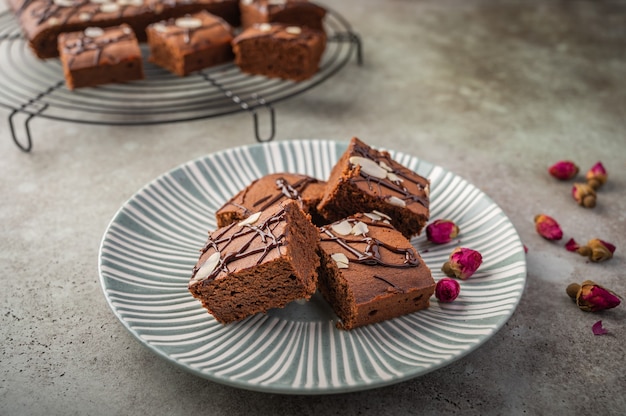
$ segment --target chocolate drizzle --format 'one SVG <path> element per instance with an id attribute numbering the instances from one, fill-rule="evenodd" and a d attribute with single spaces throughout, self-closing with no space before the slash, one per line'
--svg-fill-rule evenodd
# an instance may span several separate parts
<path id="1" fill-rule="evenodd" d="M 349 182 L 356 184 L 359 182 L 366 182 L 369 189 L 372 189 L 372 183 L 376 184 L 379 195 L 384 199 L 391 197 L 389 194 L 385 195 L 384 189 L 397 193 L 401 195 L 400 199 L 406 202 L 413 202 L 418 203 L 427 208 L 429 207 L 429 199 L 424 196 L 417 195 L 411 192 L 399 182 L 397 183 L 387 178 L 382 179 L 369 175 L 361 169 L 360 174 L 360 178 L 351 178 Z M 368 148 L 360 145 L 356 143 L 353 148 L 353 151 L 362 157 L 372 160 L 377 163 L 382 159 L 388 167 L 392 169 L 391 172 L 402 179 L 412 183 L 420 190 L 425 193 L 425 185 L 418 180 L 417 175 L 411 175 L 412 172 L 401 169 L 393 168 L 395 162 L 389 157 L 376 158 L 371 155 Z"/>
<path id="2" fill-rule="evenodd" d="M 320 230 L 322 235 L 321 243 L 328 242 L 333 242 L 339 245 L 350 253 L 354 257 L 349 257 L 349 261 L 370 266 L 381 266 L 395 268 L 401 268 L 418 267 L 420 263 L 413 249 L 409 248 L 403 248 L 392 246 L 377 239 L 366 235 L 361 237 L 355 236 L 339 236 L 332 232 L 330 228 L 321 226 Z M 404 254 L 404 261 L 401 263 L 391 263 L 382 260 L 381 249 L 397 254 Z M 383 226 L 388 227 L 388 224 L 372 222 L 367 225 L 372 227 Z M 353 246 L 357 244 L 365 244 L 365 249 L 362 251 Z M 352 225 L 359 221 L 352 218 L 347 220 Z"/>
<path id="3" fill-rule="evenodd" d="M 264 210 L 268 208 L 272 205 L 278 202 L 284 198 L 291 199 L 299 202 L 301 208 L 303 208 L 303 203 L 301 194 L 306 189 L 309 184 L 318 182 L 315 178 L 308 177 L 304 177 L 292 184 L 282 177 L 278 177 L 275 182 L 277 191 L 278 189 L 279 193 L 266 196 L 253 203 L 252 206 L 258 210 Z"/>
<path id="4" fill-rule="evenodd" d="M 217 235 L 210 238 L 200 252 L 204 254 L 210 249 L 222 253 L 220 260 L 212 272 L 205 278 L 200 281 L 215 279 L 221 272 L 230 273 L 235 270 L 230 270 L 229 265 L 233 262 L 241 259 L 258 255 L 256 261 L 256 265 L 260 265 L 271 251 L 285 245 L 286 233 L 276 235 L 275 230 L 285 218 L 285 209 L 281 207 L 276 213 L 259 223 L 243 226 L 233 223 L 226 227 Z M 241 239 L 246 239 L 238 249 L 229 251 L 229 247 Z M 192 272 L 192 281 L 201 266 L 201 265 L 196 265 Z M 252 246 L 253 241 L 259 237 L 263 244 Z M 234 232 L 230 232 L 236 227 L 241 229 Z"/>

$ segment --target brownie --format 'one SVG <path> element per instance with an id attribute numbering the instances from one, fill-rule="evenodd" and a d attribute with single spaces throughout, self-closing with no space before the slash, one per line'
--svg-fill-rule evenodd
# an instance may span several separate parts
<path id="1" fill-rule="evenodd" d="M 304 26 L 319 30 L 323 30 L 323 20 L 326 14 L 326 10 L 322 7 L 306 0 L 241 0 L 240 4 L 241 24 L 244 29 L 260 23 L 280 23 L 288 25 L 300 26 Z"/>
<path id="2" fill-rule="evenodd" d="M 258 211 L 263 211 L 273 205 L 289 199 L 296 200 L 301 208 L 312 217 L 313 223 L 318 223 L 316 207 L 320 200 L 326 183 L 307 175 L 287 173 L 275 173 L 266 175 L 255 180 L 239 192 L 216 211 L 216 218 L 218 227 L 223 227 L 233 222 L 239 222 Z"/>
<path id="3" fill-rule="evenodd" d="M 263 75 L 270 78 L 279 78 L 296 81 L 301 81 L 311 78 L 319 69 L 319 64 L 326 45 L 326 36 L 323 31 L 297 26 L 263 23 L 247 28 L 233 40 L 233 48 L 235 55 L 235 62 L 243 72 L 255 75 Z"/>
<path id="4" fill-rule="evenodd" d="M 231 61 L 233 57 L 231 42 L 233 38 L 231 26 L 224 20 L 205 11 L 177 18 L 173 18 L 150 25 L 147 29 L 147 35 L 150 52 L 149 61 L 168 70 L 176 75 L 185 76 L 192 72 Z"/>
<path id="5" fill-rule="evenodd" d="M 355 137 L 350 142 L 347 149 L 333 168 L 327 182 L 327 187 L 317 210 L 329 223 L 360 212 L 377 210 L 389 216 L 394 227 L 408 238 L 419 234 L 429 219 L 429 181 L 421 176 L 392 159 L 388 152 L 375 150 Z"/>
<path id="6" fill-rule="evenodd" d="M 337 328 L 350 329 L 386 320 L 427 308 L 436 285 L 429 269 L 409 241 L 387 221 L 384 214 L 375 211 L 367 214 L 358 214 L 320 228 L 320 248 L 321 262 L 318 275 L 318 286 L 321 293 L 332 307 L 340 320 L 337 324 Z"/>
<path id="7" fill-rule="evenodd" d="M 104 27 L 115 26 L 125 23 L 131 26 L 140 42 L 146 40 L 145 29 L 149 24 L 175 17 L 179 17 L 205 10 L 224 19 L 233 26 L 239 25 L 240 19 L 238 0 L 128 0 L 106 1 L 99 0 L 89 1 L 59 0 L 10 0 L 26 38 L 31 48 L 39 58 L 44 59 L 58 56 L 57 45 L 57 38 L 60 33 L 80 31 L 90 27 Z"/>
<path id="8" fill-rule="evenodd" d="M 240 320 L 257 313 L 284 306 L 297 299 L 309 299 L 316 291 L 319 258 L 317 252 L 319 237 L 318 229 L 311 223 L 296 201 L 289 200 L 274 205 L 249 217 L 244 221 L 220 228 L 210 234 L 192 274 L 188 289 L 219 322 L 226 323 Z"/>
<path id="9" fill-rule="evenodd" d="M 77 88 L 93 86 L 104 84 L 125 82 L 144 78 L 142 57 L 138 42 L 132 29 L 126 23 L 119 26 L 105 28 L 93 27 L 88 28 L 83 31 L 66 33 L 61 34 L 58 39 L 59 45 L 60 57 L 66 81 L 67 88 L 71 90 Z"/>

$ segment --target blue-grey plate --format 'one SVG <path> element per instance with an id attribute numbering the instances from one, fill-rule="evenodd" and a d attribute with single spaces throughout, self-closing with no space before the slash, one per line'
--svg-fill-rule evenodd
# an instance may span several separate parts
<path id="1" fill-rule="evenodd" d="M 525 253 L 517 232 L 505 214 L 488 196 L 459 176 L 405 153 L 389 151 L 397 161 L 431 180 L 431 220 L 441 218 L 452 219 L 462 229 L 456 241 L 443 245 L 430 244 L 423 236 L 412 239 L 437 281 L 444 276 L 440 268 L 457 244 L 477 250 L 483 255 L 483 264 L 469 280 L 461 281 L 461 292 L 456 301 L 445 305 L 432 298 L 430 308 L 398 318 L 349 331 L 335 328 L 336 316 L 317 293 L 310 302 L 294 302 L 284 308 L 253 316 L 241 322 L 225 325 L 218 323 L 187 290 L 191 272 L 209 231 L 216 228 L 214 212 L 228 199 L 255 179 L 271 172 L 295 172 L 325 179 L 348 143 L 320 140 L 302 140 L 251 145 L 229 149 L 191 161 L 153 180 L 128 200 L 114 216 L 103 237 L 99 259 L 100 280 L 107 301 L 120 321 L 139 341 L 161 357 L 199 376 L 224 384 L 257 391 L 294 394 L 323 394 L 356 391 L 388 385 L 416 377 L 445 366 L 478 348 L 496 332 L 512 315 L 523 293 L 526 277 Z"/>

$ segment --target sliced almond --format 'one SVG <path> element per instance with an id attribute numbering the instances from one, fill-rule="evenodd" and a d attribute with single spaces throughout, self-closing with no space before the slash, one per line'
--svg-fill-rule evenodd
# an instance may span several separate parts
<path id="1" fill-rule="evenodd" d="M 351 234 L 356 235 L 366 235 L 369 231 L 368 227 L 366 226 L 368 225 L 363 222 L 359 221 L 352 227 L 351 232 Z"/>
<path id="2" fill-rule="evenodd" d="M 332 225 L 331 228 L 335 233 L 342 235 L 348 235 L 351 233 L 352 227 L 349 221 L 348 220 L 344 220 L 344 221 Z"/>
<path id="3" fill-rule="evenodd" d="M 331 255 L 331 257 L 336 263 L 338 268 L 343 269 L 348 268 L 349 266 L 349 261 L 345 254 L 341 253 L 335 253 Z"/>
<path id="4" fill-rule="evenodd" d="M 180 28 L 187 29 L 196 29 L 202 27 L 202 22 L 200 19 L 189 16 L 184 16 L 186 17 L 181 17 L 176 19 L 175 21 L 175 25 Z"/>
<path id="5" fill-rule="evenodd" d="M 92 38 L 96 38 L 101 36 L 105 33 L 103 29 L 99 27 L 89 27 L 84 30 L 85 37 L 86 36 Z"/>
<path id="6" fill-rule="evenodd" d="M 384 218 L 374 212 L 369 212 L 371 213 L 365 213 L 363 214 L 372 220 L 375 221 L 379 221 L 383 219 Z"/>
<path id="7" fill-rule="evenodd" d="M 387 177 L 389 180 L 395 183 L 399 183 L 403 181 L 403 179 L 399 177 L 394 173 L 392 172 L 388 172 Z"/>
<path id="8" fill-rule="evenodd" d="M 298 35 L 302 33 L 302 29 L 300 27 L 296 26 L 290 26 L 285 29 L 285 32 L 290 33 L 288 34 Z"/>
<path id="9" fill-rule="evenodd" d="M 391 220 L 391 217 L 384 213 L 377 210 L 373 210 L 372 213 L 378 215 L 383 218 L 388 219 L 386 220 Z"/>
<path id="10" fill-rule="evenodd" d="M 167 31 L 167 26 L 163 23 L 159 22 L 152 24 L 152 27 L 156 32 L 163 33 Z"/>
<path id="11" fill-rule="evenodd" d="M 248 226 L 252 225 L 257 222 L 260 217 L 262 213 L 262 210 L 251 215 L 237 224 L 240 226 Z"/>
<path id="12" fill-rule="evenodd" d="M 406 205 L 405 201 L 395 196 L 390 196 L 387 201 L 392 205 L 393 205 L 401 207 L 406 207 Z"/>
<path id="13" fill-rule="evenodd" d="M 193 282 L 197 282 L 205 279 L 209 277 L 219 263 L 220 259 L 220 252 L 215 252 L 205 261 L 194 276 L 192 280 Z"/>
<path id="14" fill-rule="evenodd" d="M 381 160 L 380 162 L 379 160 L 379 165 L 384 169 L 389 172 L 392 172 L 393 170 L 386 162 Z"/>
<path id="15" fill-rule="evenodd" d="M 119 11 L 119 5 L 116 3 L 102 3 L 100 7 L 100 11 L 104 13 L 114 13 L 118 11 Z"/>
<path id="16" fill-rule="evenodd" d="M 63 7 L 73 7 L 74 5 L 74 1 L 72 0 L 53 0 L 53 3 L 58 6 Z"/>
<path id="17" fill-rule="evenodd" d="M 387 177 L 388 172 L 379 165 L 374 161 L 370 159 L 357 156 L 353 156 L 349 158 L 351 164 L 361 166 L 361 171 L 368 175 L 376 178 L 383 179 Z"/>

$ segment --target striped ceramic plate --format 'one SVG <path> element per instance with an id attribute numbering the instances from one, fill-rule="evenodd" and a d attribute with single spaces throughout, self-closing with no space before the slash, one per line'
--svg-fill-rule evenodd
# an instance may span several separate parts
<path id="1" fill-rule="evenodd" d="M 224 202 L 254 179 L 268 173 L 287 171 L 325 178 L 348 143 L 316 140 L 305 140 L 243 146 L 216 153 L 185 164 L 157 178 L 135 194 L 115 215 L 103 237 L 99 261 L 100 280 L 108 303 L 121 322 L 138 340 L 160 356 L 198 375 L 217 382 L 258 391 L 301 394 L 320 394 L 361 390 L 387 385 L 415 377 L 445 366 L 479 347 L 503 325 L 515 310 L 523 292 L 526 276 L 525 254 L 517 232 L 502 210 L 486 195 L 459 176 L 407 154 L 391 151 L 395 160 L 431 179 L 431 219 L 446 218 L 454 220 L 461 229 L 458 240 L 445 245 L 432 245 L 422 236 L 413 240 L 437 280 L 443 277 L 440 268 L 451 250 L 458 244 L 481 251 L 484 261 L 477 273 L 469 280 L 461 282 L 462 289 L 459 298 L 451 304 L 439 304 L 433 297 L 430 309 L 347 332 L 335 328 L 335 316 L 319 295 L 304 303 L 294 302 L 283 309 L 251 317 L 241 322 L 224 326 L 215 321 L 187 291 L 191 270 L 209 231 L 216 228 L 214 213 Z"/>

